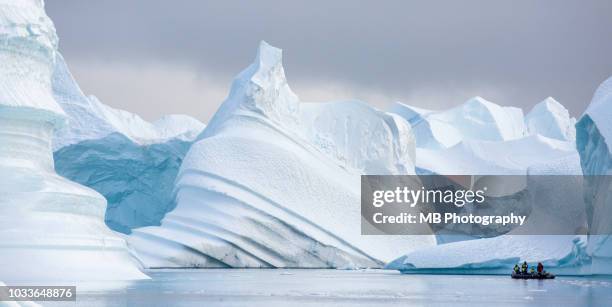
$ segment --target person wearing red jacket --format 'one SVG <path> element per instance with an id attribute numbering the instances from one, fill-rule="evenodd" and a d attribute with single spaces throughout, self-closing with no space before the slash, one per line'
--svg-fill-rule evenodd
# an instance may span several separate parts
<path id="1" fill-rule="evenodd" d="M 538 274 L 542 274 L 543 272 L 543 265 L 540 261 L 537 266 L 537 272 Z"/>

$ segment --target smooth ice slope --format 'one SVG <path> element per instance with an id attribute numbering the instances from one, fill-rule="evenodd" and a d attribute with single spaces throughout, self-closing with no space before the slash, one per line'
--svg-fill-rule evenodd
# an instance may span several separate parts
<path id="1" fill-rule="evenodd" d="M 465 140 L 502 141 L 516 139 L 522 137 L 526 134 L 522 110 L 518 108 L 499 106 L 480 97 L 474 97 L 463 104 L 452 109 L 441 111 L 435 111 L 420 109 L 397 102 L 391 108 L 391 112 L 401 115 L 410 122 L 416 136 L 417 147 L 435 149 L 449 148 Z"/>
<path id="2" fill-rule="evenodd" d="M 193 118 L 185 115 L 166 115 L 152 124 L 126 111 L 114 109 L 101 103 L 94 96 L 86 97 L 70 73 L 64 60 L 59 55 L 53 74 L 53 92 L 56 99 L 68 115 L 69 119 L 65 128 L 56 132 L 54 144 L 54 155 L 57 172 L 63 176 L 94 189 L 105 196 L 108 201 L 108 208 L 105 215 L 106 223 L 114 230 L 129 234 L 132 228 L 159 224 L 165 213 L 172 209 L 174 203 L 172 194 L 177 173 L 184 157 L 192 142 L 204 128 L 204 124 Z"/>
<path id="3" fill-rule="evenodd" d="M 597 175 L 611 175 L 612 162 L 610 144 L 612 137 L 612 124 L 610 120 L 612 116 L 612 78 L 609 78 L 599 86 L 589 106 L 576 126 L 576 141 L 578 150 L 580 154 L 582 168 L 585 175 L 594 175 L 585 177 L 588 184 L 584 194 L 587 201 L 587 211 L 591 233 L 596 234 L 589 237 L 588 251 L 593 258 L 592 271 L 598 274 L 612 274 L 612 245 L 610 240 L 612 231 L 612 223 L 609 222 L 612 215 L 612 189 L 611 180 L 606 176 Z"/>
<path id="4" fill-rule="evenodd" d="M 229 95 L 201 136 L 200 140 L 192 146 L 181 168 L 177 181 L 177 207 L 166 215 L 161 226 L 135 229 L 129 239 L 147 266 L 182 267 L 187 266 L 228 267 L 379 267 L 406 249 L 415 249 L 434 244 L 432 236 L 360 236 L 360 174 L 367 172 L 383 174 L 404 174 L 412 172 L 414 144 L 408 124 L 399 118 L 373 109 L 363 103 L 347 102 L 311 105 L 301 104 L 286 82 L 281 60 L 281 50 L 262 42 L 254 63 L 235 78 Z"/>
<path id="5" fill-rule="evenodd" d="M 570 116 L 569 111 L 562 105 L 552 97 L 548 97 L 543 101 L 534 106 L 532 110 L 527 115 L 525 119 L 528 130 L 530 134 L 539 134 L 544 136 L 561 140 L 571 141 L 575 141 L 576 128 L 575 130 L 576 119 Z"/>
<path id="6" fill-rule="evenodd" d="M 0 103 L 0 179 L 0 228 L 0 275 L 5 282 L 26 281 L 31 282 L 97 280 L 127 280 L 147 278 L 139 270 L 124 241 L 104 225 L 103 218 L 106 202 L 100 194 L 57 175 L 54 170 L 51 146 L 53 132 L 64 120 L 65 114 L 54 99 L 51 89 L 51 75 L 55 60 L 57 39 L 53 25 L 44 12 L 42 1 L 24 1 L 0 1 Z"/>

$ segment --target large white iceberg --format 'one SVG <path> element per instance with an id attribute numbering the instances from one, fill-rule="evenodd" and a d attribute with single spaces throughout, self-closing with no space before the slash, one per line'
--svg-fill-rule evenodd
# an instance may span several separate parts
<path id="1" fill-rule="evenodd" d="M 591 236 L 589 236 L 588 251 L 592 258 L 592 272 L 600 274 L 612 274 L 612 246 L 610 242 L 612 231 L 612 224 L 609 219 L 612 214 L 612 183 L 610 179 L 612 162 L 610 145 L 612 138 L 612 124 L 610 120 L 612 116 L 612 77 L 601 84 L 595 93 L 589 106 L 576 126 L 576 141 L 586 182 L 585 188 L 585 199 L 587 203 L 588 218 Z"/>
<path id="2" fill-rule="evenodd" d="M 137 115 L 105 105 L 93 96 L 86 97 L 69 71 L 68 67 L 62 57 L 58 56 L 52 77 L 53 95 L 68 116 L 68 123 L 64 128 L 56 132 L 54 143 L 54 155 L 57 172 L 61 175 L 95 190 L 104 195 L 108 202 L 105 218 L 106 222 L 113 230 L 128 233 L 135 227 L 158 225 L 166 213 L 173 208 L 173 196 L 174 182 L 183 159 L 193 141 L 203 129 L 205 125 L 190 116 L 182 115 L 167 115 L 152 123 L 146 121 Z"/>
<path id="3" fill-rule="evenodd" d="M 254 63 L 236 77 L 228 97 L 185 158 L 177 180 L 176 208 L 167 214 L 160 227 L 135 228 L 129 240 L 148 267 L 216 266 L 223 267 L 379 267 L 407 249 L 417 249 L 435 244 L 433 236 L 362 236 L 360 232 L 360 173 L 409 174 L 414 172 L 414 142 L 408 123 L 399 117 L 379 111 L 359 102 L 340 102 L 320 104 L 302 104 L 288 86 L 283 70 L 281 50 L 262 42 Z"/>
<path id="4" fill-rule="evenodd" d="M 65 121 L 65 114 L 52 95 L 51 77 L 57 50 L 57 38 L 53 24 L 45 14 L 42 1 L 0 1 L 0 178 L 0 240 L 0 275 L 5 282 L 28 281 L 132 280 L 146 278 L 140 271 L 125 242 L 106 227 L 103 220 L 106 203 L 104 198 L 96 192 L 57 175 L 54 170 L 52 148 L 53 131 Z"/>

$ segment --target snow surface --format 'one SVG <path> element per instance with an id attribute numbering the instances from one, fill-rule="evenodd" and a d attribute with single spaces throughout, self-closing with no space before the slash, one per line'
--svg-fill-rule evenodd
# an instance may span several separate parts
<path id="1" fill-rule="evenodd" d="M 287 84 L 282 66 L 281 50 L 261 42 L 255 62 L 237 76 L 232 85 L 230 94 L 185 158 L 177 180 L 176 209 L 168 213 L 160 226 L 135 229 L 129 240 L 148 267 L 182 267 L 186 266 L 225 267 L 378 267 L 407 249 L 415 249 L 435 244 L 432 236 L 360 236 L 360 174 L 372 172 L 379 174 L 408 174 L 414 172 L 414 144 L 409 125 L 401 118 L 379 111 L 359 102 L 343 102 L 320 104 L 302 104 Z"/>
<path id="2" fill-rule="evenodd" d="M 147 278 L 140 270 L 125 242 L 106 227 L 103 220 L 106 201 L 100 194 L 57 175 L 54 171 L 51 142 L 54 130 L 65 116 L 51 94 L 51 74 L 54 64 L 57 39 L 51 22 L 44 13 L 42 1 L 0 1 L 0 62 L 3 67 L 0 71 L 0 124 L 0 177 L 5 179 L 0 182 L 0 275 L 5 282 L 108 280 L 129 280 Z"/>
<path id="3" fill-rule="evenodd" d="M 609 221 L 612 211 L 612 197 L 611 193 L 612 183 L 608 177 L 599 175 L 610 175 L 612 162 L 609 143 L 612 136 L 612 126 L 610 122 L 612 106 L 612 77 L 602 83 L 595 93 L 589 106 L 576 126 L 576 141 L 581 160 L 582 169 L 585 175 L 592 175 L 584 178 L 588 183 L 585 187 L 585 199 L 587 203 L 587 210 L 590 229 L 594 235 L 589 236 L 588 252 L 593 257 L 592 269 L 594 273 L 605 274 L 612 274 L 612 244 L 610 240 L 612 231 L 612 226 Z"/>
<path id="4" fill-rule="evenodd" d="M 399 114 L 411 123 L 416 139 L 417 147 L 435 149 L 449 148 L 465 140 L 502 141 L 516 139 L 527 135 L 522 110 L 514 107 L 502 107 L 486 100 L 481 97 L 475 97 L 452 109 L 441 111 L 426 110 L 410 106 L 397 102 L 391 108 L 391 112 Z"/>

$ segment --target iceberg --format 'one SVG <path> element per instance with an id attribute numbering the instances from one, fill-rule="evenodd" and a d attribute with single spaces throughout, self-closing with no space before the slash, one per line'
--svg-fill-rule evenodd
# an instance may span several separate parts
<path id="1" fill-rule="evenodd" d="M 59 54 L 53 72 L 52 84 L 54 97 L 68 117 L 67 126 L 55 132 L 54 147 L 54 158 L 58 174 L 95 190 L 103 195 L 109 201 L 105 216 L 106 223 L 111 229 L 124 233 L 130 233 L 132 228 L 155 225 L 159 225 L 164 215 L 173 208 L 173 194 L 174 182 L 183 159 L 191 144 L 205 127 L 203 123 L 189 116 L 183 115 L 167 115 L 152 123 L 146 121 L 139 116 L 126 111 L 112 108 L 102 103 L 94 96 L 85 96 L 70 72 L 64 59 Z"/>
<path id="2" fill-rule="evenodd" d="M 434 236 L 362 236 L 360 232 L 360 175 L 369 173 L 384 174 L 414 174 L 414 140 L 408 123 L 398 116 L 377 110 L 362 102 L 301 103 L 288 86 L 283 69 L 281 50 L 261 41 L 255 61 L 235 78 L 228 97 L 185 157 L 176 181 L 176 208 L 165 216 L 160 225 L 134 229 L 128 240 L 147 267 L 277 267 L 334 268 L 380 267 L 407 249 L 412 250 L 435 244 Z"/>
<path id="3" fill-rule="evenodd" d="M 612 212 L 611 182 L 608 177 L 611 173 L 611 157 L 609 144 L 612 139 L 612 125 L 610 121 L 612 114 L 612 77 L 602 83 L 595 92 L 590 104 L 576 126 L 576 141 L 582 168 L 585 175 L 585 200 L 587 204 L 587 210 L 590 233 L 588 244 L 588 252 L 592 257 L 592 270 L 594 274 L 612 274 L 612 246 L 610 242 L 612 227 L 609 218 Z"/>
<path id="4" fill-rule="evenodd" d="M 571 117 L 567 109 L 552 97 L 548 97 L 543 101 L 535 105 L 525 118 L 525 120 L 529 134 L 535 135 L 536 134 L 560 140 L 574 141 L 576 136 L 576 130 L 575 126 L 576 122 L 575 118 Z"/>
<path id="5" fill-rule="evenodd" d="M 58 41 L 53 24 L 45 13 L 42 1 L 1 1 L 0 6 L 0 111 L 0 177 L 4 178 L 0 183 L 0 275 L 5 282 L 108 280 L 130 280 L 148 278 L 140 270 L 139 265 L 125 241 L 106 227 L 103 220 L 106 202 L 102 196 L 94 191 L 55 174 L 52 152 L 52 139 L 54 131 L 65 122 L 66 115 L 53 96 L 51 78 L 56 57 Z"/>

